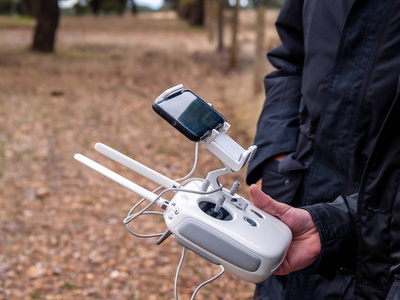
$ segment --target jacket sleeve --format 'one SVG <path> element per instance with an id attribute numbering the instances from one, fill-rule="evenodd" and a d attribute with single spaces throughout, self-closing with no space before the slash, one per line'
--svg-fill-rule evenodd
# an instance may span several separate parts
<path id="1" fill-rule="evenodd" d="M 258 148 L 255 156 L 249 165 L 247 177 L 247 183 L 251 184 L 257 181 L 261 178 L 262 165 L 265 160 L 277 154 L 285 152 L 292 152 L 296 149 L 298 133 L 299 119 L 299 108 L 301 96 L 301 86 L 302 70 L 304 59 L 304 52 L 302 18 L 302 11 L 303 1 L 286 0 L 282 8 L 280 14 L 276 23 L 276 27 L 281 39 L 282 44 L 269 52 L 267 56 L 269 61 L 277 69 L 264 78 L 264 82 L 266 97 L 262 111 L 258 121 L 256 134 L 254 143 Z"/>
<path id="2" fill-rule="evenodd" d="M 317 273 L 329 279 L 333 279 L 336 273 L 340 269 L 355 269 L 357 249 L 356 223 L 357 207 L 357 203 L 358 193 L 351 196 L 341 196 L 331 203 L 320 203 L 302 208 L 309 212 L 313 218 L 319 231 L 321 244 L 321 252 L 319 257 L 315 263 L 301 272 L 305 273 Z"/>

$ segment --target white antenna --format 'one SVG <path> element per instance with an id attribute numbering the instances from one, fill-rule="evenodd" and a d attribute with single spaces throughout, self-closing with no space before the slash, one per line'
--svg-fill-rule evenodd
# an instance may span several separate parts
<path id="1" fill-rule="evenodd" d="M 109 158 L 125 166 L 131 170 L 145 177 L 162 186 L 166 188 L 176 188 L 180 185 L 171 179 L 138 162 L 125 155 L 106 145 L 101 143 L 95 143 L 95 150 Z"/>
<path id="2" fill-rule="evenodd" d="M 110 179 L 130 190 L 151 202 L 155 201 L 157 199 L 158 195 L 149 191 L 118 174 L 114 172 L 94 161 L 80 154 L 75 154 L 74 157 L 76 160 L 87 166 L 101 174 Z M 156 202 L 157 205 L 162 208 L 164 207 L 166 202 L 163 198 L 159 198 Z"/>

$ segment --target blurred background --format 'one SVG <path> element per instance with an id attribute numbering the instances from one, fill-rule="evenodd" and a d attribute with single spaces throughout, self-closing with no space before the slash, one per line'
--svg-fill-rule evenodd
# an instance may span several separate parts
<path id="1" fill-rule="evenodd" d="M 72 156 L 78 152 L 86 155 L 148 189 L 155 189 L 153 183 L 96 153 L 93 148 L 95 142 L 102 142 L 172 178 L 179 178 L 187 174 L 193 166 L 195 145 L 154 113 L 150 105 L 161 92 L 180 83 L 210 103 L 225 116 L 231 125 L 228 134 L 246 149 L 252 144 L 258 117 L 264 100 L 262 79 L 271 69 L 265 58 L 266 52 L 280 43 L 274 25 L 281 3 L 277 0 L 266 1 L 204 0 L 0 0 L 0 299 L 173 299 L 175 274 L 182 248 L 171 237 L 158 247 L 154 238 L 142 239 L 132 236 L 122 222 L 130 209 L 141 198 L 76 162 Z M 190 252 L 184 262 L 179 283 L 179 299 L 189 299 L 196 286 L 220 272 L 218 268 Z M 201 289 L 195 299 L 252 299 L 254 285 L 226 273 L 222 277 Z M 200 145 L 199 164 L 193 176 L 204 178 L 208 172 L 223 167 L 221 162 Z M 130 226 L 140 233 L 158 233 L 166 230 L 162 217 L 141 217 Z M 220 177 L 221 183 L 229 188 L 236 179 L 242 183 L 238 193 L 248 198 L 244 169 L 237 173 Z"/>

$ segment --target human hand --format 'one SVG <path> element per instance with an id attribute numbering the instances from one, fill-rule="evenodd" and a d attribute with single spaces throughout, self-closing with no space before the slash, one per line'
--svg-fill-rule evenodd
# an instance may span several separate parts
<path id="1" fill-rule="evenodd" d="M 258 208 L 279 219 L 291 229 L 292 233 L 292 241 L 290 245 L 285 259 L 279 267 L 274 273 L 276 275 L 285 275 L 294 271 L 302 269 L 310 265 L 317 260 L 321 250 L 320 238 L 319 233 L 313 219 L 308 211 L 302 209 L 294 208 L 288 205 L 276 201 L 261 191 L 256 185 L 252 185 L 249 189 L 250 198 Z"/>

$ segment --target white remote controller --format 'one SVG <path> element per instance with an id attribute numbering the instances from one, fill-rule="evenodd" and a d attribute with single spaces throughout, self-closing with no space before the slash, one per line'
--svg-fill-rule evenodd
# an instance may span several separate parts
<path id="1" fill-rule="evenodd" d="M 259 209 L 250 201 L 236 194 L 238 183 L 233 185 L 231 190 L 224 189 L 217 180 L 220 175 L 237 172 L 252 159 L 257 147 L 252 146 L 245 150 L 225 133 L 230 126 L 222 115 L 192 92 L 184 89 L 181 84 L 167 90 L 160 95 L 153 104 L 153 108 L 157 113 L 188 138 L 203 145 L 221 160 L 225 167 L 208 173 L 205 179 L 193 179 L 184 186 L 101 143 L 95 145 L 96 150 L 106 156 L 168 189 L 175 192 L 174 198 L 168 201 L 80 154 L 74 155 L 75 159 L 141 196 L 164 210 L 163 216 L 168 229 L 156 243 L 161 244 L 172 233 L 180 244 L 215 264 L 221 265 L 233 274 L 247 281 L 255 283 L 261 282 L 273 273 L 284 259 L 292 238 L 291 230 L 281 221 Z"/>
<path id="2" fill-rule="evenodd" d="M 212 262 L 216 264 L 220 264 L 233 274 L 247 281 L 255 283 L 263 281 L 274 272 L 283 260 L 291 241 L 291 231 L 283 222 L 259 209 L 251 202 L 236 194 L 224 188 L 208 194 L 198 194 L 194 192 L 204 192 L 204 183 L 207 179 L 192 181 L 182 188 L 186 191 L 178 190 L 173 198 L 169 202 L 88 158 L 80 154 L 76 154 L 75 159 L 132 191 L 152 202 L 164 209 L 164 218 L 169 231 L 159 240 L 158 245 L 172 233 L 180 244 Z M 178 183 L 105 145 L 97 142 L 95 149 L 106 156 L 124 165 L 134 171 L 167 188 L 175 188 L 180 187 Z M 213 189 L 212 185 L 206 188 L 208 192 Z"/>
<path id="3" fill-rule="evenodd" d="M 173 197 L 164 213 L 165 223 L 180 244 L 212 262 L 216 264 L 220 264 L 233 274 L 247 281 L 255 283 L 263 281 L 276 270 L 284 258 L 292 237 L 290 229 L 283 223 L 276 218 L 255 207 L 253 203 L 236 194 L 232 195 L 228 190 L 224 190 L 207 195 L 203 195 L 184 192 L 179 192 Z M 202 181 L 194 181 L 183 187 L 188 190 L 201 191 Z M 217 213 L 215 213 L 215 207 L 221 197 L 225 197 L 225 201 Z"/>

